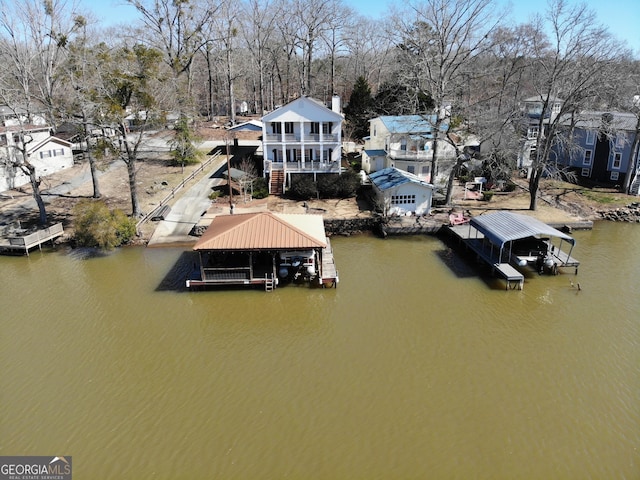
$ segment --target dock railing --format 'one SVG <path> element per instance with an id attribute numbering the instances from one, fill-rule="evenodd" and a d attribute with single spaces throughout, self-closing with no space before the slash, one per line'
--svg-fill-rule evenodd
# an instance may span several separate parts
<path id="1" fill-rule="evenodd" d="M 176 193 L 186 185 L 192 179 L 206 168 L 222 154 L 218 151 L 206 160 L 202 162 L 200 166 L 193 171 L 176 186 L 172 189 L 170 193 L 161 200 L 157 206 L 139 220 L 136 225 L 136 231 L 145 223 L 154 216 L 156 212 L 167 204 L 170 200 L 174 198 Z"/>
<path id="2" fill-rule="evenodd" d="M 63 235 L 64 234 L 62 223 L 58 223 L 51 226 L 27 235 L 14 235 L 6 237 L 6 243 L 0 246 L 0 251 L 23 251 L 29 256 L 29 249 L 36 247 L 41 248 L 42 244 Z"/>

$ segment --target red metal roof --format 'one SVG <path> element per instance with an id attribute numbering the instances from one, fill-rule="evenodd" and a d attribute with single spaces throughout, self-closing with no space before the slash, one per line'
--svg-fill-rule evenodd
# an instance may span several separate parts
<path id="1" fill-rule="evenodd" d="M 324 233 L 324 227 L 321 215 L 299 215 L 301 222 L 296 222 L 301 228 L 286 220 L 287 216 L 280 216 L 271 212 L 224 215 L 216 216 L 209 227 L 195 245 L 192 250 L 232 250 L 303 249 L 324 248 L 326 244 L 326 238 L 321 240 L 317 234 L 319 221 Z M 303 230 L 305 224 L 309 224 L 311 228 Z"/>

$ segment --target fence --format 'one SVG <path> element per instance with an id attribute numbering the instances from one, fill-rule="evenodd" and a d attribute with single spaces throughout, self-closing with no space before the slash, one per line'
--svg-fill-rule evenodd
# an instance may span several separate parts
<path id="1" fill-rule="evenodd" d="M 146 214 L 137 222 L 136 227 L 137 230 L 146 222 L 150 219 L 155 216 L 155 213 L 164 207 L 167 202 L 175 197 L 176 192 L 183 188 L 187 182 L 191 180 L 206 168 L 221 155 L 220 150 L 211 156 L 185 178 L 176 186 L 172 189 L 170 193 L 162 199 L 158 205 L 150 212 Z"/>

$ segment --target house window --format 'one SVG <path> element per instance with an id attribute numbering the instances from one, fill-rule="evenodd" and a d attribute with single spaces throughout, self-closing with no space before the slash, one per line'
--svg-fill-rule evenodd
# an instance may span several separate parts
<path id="1" fill-rule="evenodd" d="M 391 204 L 394 205 L 402 205 L 415 204 L 416 200 L 414 195 L 393 195 L 391 198 Z"/>
<path id="2" fill-rule="evenodd" d="M 408 165 L 407 168 L 407 172 L 413 174 L 415 174 L 415 167 L 412 165 Z"/>
<path id="3" fill-rule="evenodd" d="M 552 108 L 553 113 L 558 114 L 561 110 L 561 103 L 554 103 L 553 106 L 553 110 Z"/>
<path id="4" fill-rule="evenodd" d="M 272 129 L 272 133 L 275 134 L 281 134 L 281 123 L 277 122 L 273 122 L 271 123 Z"/>
<path id="5" fill-rule="evenodd" d="M 535 139 L 538 137 L 539 131 L 539 126 L 531 126 L 528 128 L 527 137 L 529 139 Z"/>
<path id="6" fill-rule="evenodd" d="M 53 151 L 53 155 L 56 156 L 63 156 L 64 154 L 64 149 L 62 148 L 58 149 L 56 149 Z"/>
<path id="7" fill-rule="evenodd" d="M 624 133 L 618 133 L 618 134 L 616 137 L 616 142 L 615 144 L 617 148 L 623 148 L 625 144 L 626 138 Z"/>
<path id="8" fill-rule="evenodd" d="M 406 151 L 407 149 L 407 140 L 406 138 L 402 138 L 401 141 L 400 149 L 403 151 Z"/>
<path id="9" fill-rule="evenodd" d="M 586 139 L 585 141 L 586 145 L 593 145 L 595 142 L 595 131 L 591 130 L 587 130 L 589 131 L 586 131 Z"/>
<path id="10" fill-rule="evenodd" d="M 620 152 L 615 152 L 614 154 L 614 158 L 612 166 L 613 169 L 620 169 L 621 163 L 621 158 L 622 156 Z"/>
<path id="11" fill-rule="evenodd" d="M 610 177 L 611 180 L 617 181 L 619 178 L 619 172 L 611 172 Z"/>
<path id="12" fill-rule="evenodd" d="M 423 165 L 421 171 L 422 175 L 426 175 L 430 174 L 430 166 L 426 165 Z"/>
<path id="13" fill-rule="evenodd" d="M 373 130 L 373 136 L 375 137 L 377 134 L 377 128 L 375 124 L 374 123 Z"/>
<path id="14" fill-rule="evenodd" d="M 49 150 L 45 151 L 41 151 L 40 154 L 40 158 L 42 159 L 46 158 L 50 158 L 52 156 L 52 152 Z"/>
<path id="15" fill-rule="evenodd" d="M 319 122 L 312 122 L 311 124 L 310 133 L 313 134 L 319 134 L 320 132 L 320 126 Z"/>
<path id="16" fill-rule="evenodd" d="M 272 150 L 273 162 L 278 162 L 278 151 L 277 149 L 274 149 Z"/>
<path id="17" fill-rule="evenodd" d="M 285 134 L 293 134 L 294 130 L 294 126 L 293 122 L 285 122 Z"/>
<path id="18" fill-rule="evenodd" d="M 331 122 L 323 122 L 322 126 L 323 134 L 330 134 L 332 130 L 333 126 L 333 123 Z"/>
<path id="19" fill-rule="evenodd" d="M 584 177 L 590 177 L 590 169 L 588 168 L 583 168 L 581 171 L 581 176 Z"/>
<path id="20" fill-rule="evenodd" d="M 585 150 L 584 155 L 583 161 L 583 165 L 587 166 L 591 165 L 592 151 L 593 150 Z"/>

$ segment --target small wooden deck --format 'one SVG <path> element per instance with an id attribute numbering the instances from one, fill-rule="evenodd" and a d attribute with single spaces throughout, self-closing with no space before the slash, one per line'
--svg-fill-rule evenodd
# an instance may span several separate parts
<path id="1" fill-rule="evenodd" d="M 41 249 L 43 244 L 48 241 L 52 241 L 64 234 L 63 228 L 61 222 L 50 227 L 40 230 L 28 235 L 19 235 L 9 236 L 4 239 L 0 240 L 0 253 L 4 253 L 13 254 L 17 253 L 29 255 L 29 250 L 37 247 Z"/>

